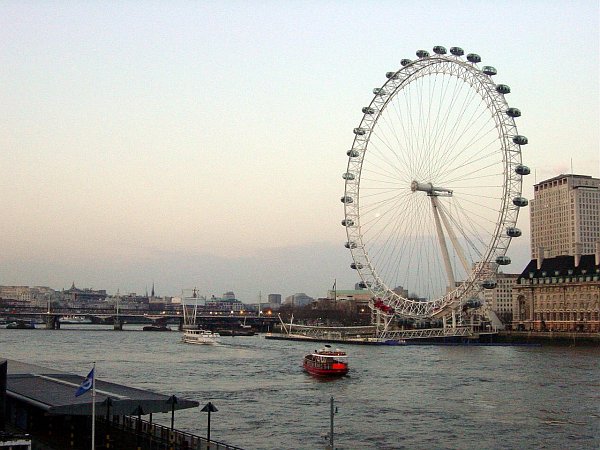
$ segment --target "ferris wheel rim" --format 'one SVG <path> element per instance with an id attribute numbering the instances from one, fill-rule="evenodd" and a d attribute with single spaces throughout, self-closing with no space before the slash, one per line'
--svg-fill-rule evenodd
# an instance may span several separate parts
<path id="1" fill-rule="evenodd" d="M 344 224 L 347 235 L 347 245 L 354 261 L 353 265 L 359 274 L 363 284 L 370 289 L 374 296 L 384 299 L 386 304 L 394 308 L 387 315 L 399 314 L 404 316 L 423 317 L 430 316 L 437 310 L 456 303 L 486 275 L 483 269 L 493 258 L 505 256 L 511 236 L 503 235 L 503 230 L 514 228 L 517 221 L 519 207 L 510 203 L 513 198 L 520 198 L 522 179 L 516 174 L 516 167 L 521 165 L 521 146 L 509 140 L 511 136 L 519 136 L 512 116 L 507 114 L 508 104 L 489 74 L 478 68 L 475 63 L 462 60 L 459 56 L 436 55 L 420 57 L 393 73 L 388 73 L 388 80 L 379 88 L 374 88 L 374 96 L 369 105 L 363 109 L 363 117 L 355 131 L 355 138 L 349 156 L 345 175 L 344 206 Z M 432 74 L 456 77 L 466 83 L 481 96 L 495 122 L 501 144 L 502 160 L 504 165 L 503 178 L 503 193 L 495 230 L 479 268 L 474 268 L 467 279 L 453 290 L 442 296 L 424 301 L 418 301 L 396 293 L 378 273 L 365 247 L 361 230 L 360 197 L 360 186 L 363 163 L 373 131 L 377 128 L 379 120 L 393 98 L 407 86 L 418 79 Z"/>

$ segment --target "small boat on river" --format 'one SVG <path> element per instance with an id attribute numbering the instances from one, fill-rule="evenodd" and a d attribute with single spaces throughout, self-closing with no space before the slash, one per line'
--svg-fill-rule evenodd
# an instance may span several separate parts
<path id="1" fill-rule="evenodd" d="M 220 335 L 209 330 L 197 329 L 186 329 L 184 333 L 182 340 L 184 343 L 195 344 L 213 344 L 217 343 Z"/>
<path id="2" fill-rule="evenodd" d="M 201 299 L 194 288 L 192 297 L 186 297 L 182 291 L 183 326 L 184 334 L 182 340 L 182 342 L 190 344 L 213 344 L 218 343 L 219 333 L 206 329 L 202 329 L 197 322 L 198 301 Z M 193 304 L 188 304 L 188 300 L 192 300 Z"/>
<path id="3" fill-rule="evenodd" d="M 165 325 L 160 325 L 155 324 L 151 325 L 143 326 L 143 331 L 172 331 L 171 328 Z"/>
<path id="4" fill-rule="evenodd" d="M 256 333 L 252 330 L 237 328 L 225 328 L 221 329 L 218 329 L 218 334 L 221 336 L 254 336 Z"/>
<path id="5" fill-rule="evenodd" d="M 6 329 L 35 329 L 35 325 L 33 321 L 27 322 L 22 320 L 19 320 L 8 323 L 6 326 Z"/>
<path id="6" fill-rule="evenodd" d="M 92 322 L 91 318 L 81 315 L 67 315 L 59 318 L 59 322 L 62 324 L 91 324 Z"/>
<path id="7" fill-rule="evenodd" d="M 325 347 L 305 356 L 303 363 L 303 367 L 305 371 L 312 375 L 322 377 L 338 377 L 346 375 L 348 372 L 348 358 L 347 353 L 339 349 L 332 350 L 330 345 L 325 345 Z"/>

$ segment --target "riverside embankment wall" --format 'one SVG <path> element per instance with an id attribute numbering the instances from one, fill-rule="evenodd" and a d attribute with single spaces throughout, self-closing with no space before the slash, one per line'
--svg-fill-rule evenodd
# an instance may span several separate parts
<path id="1" fill-rule="evenodd" d="M 524 331 L 502 331 L 492 337 L 493 342 L 504 343 L 532 343 L 546 345 L 569 345 L 567 346 L 577 345 L 596 346 L 600 347 L 600 333 L 568 332 L 546 332 Z"/>

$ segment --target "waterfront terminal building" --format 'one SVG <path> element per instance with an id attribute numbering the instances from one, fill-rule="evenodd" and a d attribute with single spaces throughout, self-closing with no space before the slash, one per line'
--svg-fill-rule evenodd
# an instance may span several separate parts
<path id="1" fill-rule="evenodd" d="M 517 279 L 513 289 L 514 313 L 513 328 L 517 330 L 546 331 L 561 331 L 600 332 L 600 243 L 598 243 L 596 253 L 589 255 L 563 255 L 552 258 L 532 260 Z"/>
<path id="2" fill-rule="evenodd" d="M 534 199 L 530 201 L 531 247 L 531 261 L 518 278 L 513 290 L 513 326 L 517 329 L 543 331 L 581 331 L 600 332 L 599 316 L 600 312 L 600 180 L 589 176 L 570 174 L 562 174 L 534 185 Z"/>

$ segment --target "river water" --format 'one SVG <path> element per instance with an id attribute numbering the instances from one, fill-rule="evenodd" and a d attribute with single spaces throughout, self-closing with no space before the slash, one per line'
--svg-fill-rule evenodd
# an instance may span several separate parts
<path id="1" fill-rule="evenodd" d="M 334 397 L 338 411 L 334 418 L 335 448 L 344 449 L 600 449 L 600 349 L 596 347 L 440 346 L 344 346 L 350 357 L 351 370 L 347 377 L 331 381 L 321 381 L 303 373 L 301 366 L 303 355 L 315 349 L 312 343 L 268 340 L 263 337 L 222 337 L 219 346 L 182 345 L 180 332 L 158 333 L 135 331 L 116 332 L 101 326 L 65 326 L 60 330 L 0 330 L 0 357 L 28 362 L 85 376 L 96 360 L 98 378 L 199 401 L 201 406 L 211 400 L 219 410 L 211 415 L 211 438 L 249 450 L 324 449 L 330 425 L 330 396 Z M 175 412 L 175 428 L 206 436 L 207 415 L 195 409 Z M 169 425 L 170 414 L 153 416 L 154 421 Z"/>

